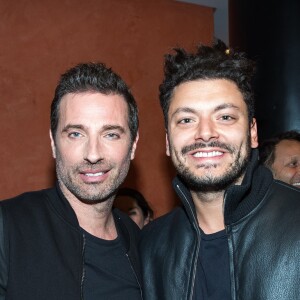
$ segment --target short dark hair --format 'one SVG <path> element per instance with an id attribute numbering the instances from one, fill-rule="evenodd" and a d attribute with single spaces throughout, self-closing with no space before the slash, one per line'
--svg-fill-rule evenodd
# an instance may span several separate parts
<path id="1" fill-rule="evenodd" d="M 175 54 L 167 54 L 165 57 L 164 73 L 165 77 L 159 88 L 160 94 L 160 102 L 164 116 L 166 129 L 168 124 L 168 112 L 173 92 L 175 87 L 183 83 L 196 80 L 219 79 L 226 79 L 235 83 L 242 94 L 247 107 L 249 120 L 250 123 L 254 115 L 254 94 L 252 84 L 255 68 L 255 62 L 247 58 L 245 53 L 241 52 L 236 52 L 229 48 L 221 41 L 217 40 L 212 47 L 202 45 L 198 46 L 196 53 L 187 53 L 183 48 L 174 48 Z"/>
<path id="2" fill-rule="evenodd" d="M 275 150 L 277 145 L 283 140 L 289 140 L 296 141 L 300 143 L 300 132 L 299 132 L 295 130 L 291 130 L 289 131 L 281 132 L 269 139 L 264 140 L 259 148 L 259 154 L 260 162 L 269 168 L 272 166 L 275 160 Z"/>
<path id="3" fill-rule="evenodd" d="M 126 196 L 134 199 L 139 207 L 140 207 L 143 213 L 143 215 L 145 218 L 149 216 L 151 220 L 152 218 L 153 220 L 153 211 L 144 197 L 140 192 L 134 189 L 123 187 L 125 188 L 120 188 L 117 194 L 117 196 Z"/>
<path id="4" fill-rule="evenodd" d="M 110 68 L 108 68 L 102 63 L 81 63 L 70 69 L 61 75 L 60 79 L 56 88 L 54 98 L 51 105 L 51 114 L 50 118 L 51 124 L 51 130 L 54 140 L 57 129 L 59 117 L 59 107 L 61 100 L 66 94 L 73 93 L 94 92 L 98 92 L 107 95 L 113 94 L 123 96 L 128 106 L 128 123 L 130 130 L 132 143 L 135 139 L 137 134 L 139 124 L 138 115 L 138 109 L 134 98 L 124 80 Z"/>

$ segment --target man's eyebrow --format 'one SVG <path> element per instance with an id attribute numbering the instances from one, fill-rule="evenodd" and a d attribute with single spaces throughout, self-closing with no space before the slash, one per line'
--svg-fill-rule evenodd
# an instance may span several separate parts
<path id="1" fill-rule="evenodd" d="M 171 118 L 175 115 L 181 113 L 196 113 L 196 109 L 195 109 L 188 107 L 180 107 L 176 109 L 171 116 Z M 233 108 L 239 110 L 241 109 L 237 106 L 233 104 L 229 103 L 223 103 L 225 104 L 218 105 L 218 106 L 214 108 L 214 112 L 218 112 L 217 111 L 229 108 Z"/>
<path id="2" fill-rule="evenodd" d="M 63 128 L 62 132 L 66 132 L 70 130 L 71 129 L 79 129 L 83 130 L 84 128 L 82 125 L 78 124 L 68 124 Z"/>
<path id="3" fill-rule="evenodd" d="M 231 103 L 223 103 L 225 104 L 218 105 L 214 110 L 215 112 L 225 109 L 229 108 L 233 108 L 237 110 L 239 110 L 241 109 L 237 106 Z"/>
<path id="4" fill-rule="evenodd" d="M 123 127 L 119 125 L 104 125 L 102 129 L 104 130 L 102 131 L 113 130 L 117 130 L 121 132 L 122 133 L 126 132 L 125 131 L 124 127 Z"/>
<path id="5" fill-rule="evenodd" d="M 171 116 L 171 118 L 175 115 L 181 113 L 196 113 L 196 110 L 189 107 L 180 107 L 176 109 Z"/>
<path id="6" fill-rule="evenodd" d="M 122 133 L 126 132 L 125 131 L 124 127 L 123 127 L 119 125 L 104 125 L 101 129 L 103 130 L 101 131 L 113 130 L 117 130 L 121 132 Z M 83 130 L 86 128 L 82 125 L 78 124 L 68 124 L 63 128 L 62 132 L 66 132 L 73 129 L 78 129 Z"/>

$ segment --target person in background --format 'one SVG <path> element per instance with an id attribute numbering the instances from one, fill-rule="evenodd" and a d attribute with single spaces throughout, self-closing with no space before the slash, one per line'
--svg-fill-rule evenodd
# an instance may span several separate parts
<path id="1" fill-rule="evenodd" d="M 50 137 L 53 156 L 56 162 L 57 185 L 53 188 L 26 193 L 9 200 L 1 201 L 0 210 L 0 299 L 60 300 L 131 299 L 142 299 L 141 280 L 137 247 L 140 231 L 138 227 L 126 214 L 112 210 L 113 202 L 118 189 L 126 177 L 131 161 L 134 157 L 138 139 L 138 112 L 135 100 L 126 84 L 118 75 L 101 63 L 88 63 L 75 66 L 62 75 L 56 89 L 51 108 L 51 122 Z"/>
<path id="2" fill-rule="evenodd" d="M 134 189 L 130 188 L 120 188 L 114 202 L 114 206 L 124 212 L 128 214 L 131 219 L 142 229 L 148 223 L 153 220 L 153 211 L 150 207 L 143 195 L 138 191 Z"/>
<path id="3" fill-rule="evenodd" d="M 178 174 L 173 182 L 173 186 L 182 202 L 182 206 L 144 226 L 140 245 L 143 276 L 144 299 L 149 300 L 165 299 L 180 300 L 263 300 L 278 299 L 283 300 L 300 299 L 300 262 L 299 258 L 300 246 L 300 190 L 274 180 L 270 171 L 258 162 L 258 142 L 256 121 L 254 117 L 254 98 L 251 84 L 255 68 L 255 64 L 242 53 L 229 49 L 219 40 L 212 46 L 199 46 L 195 52 L 188 52 L 181 48 L 175 49 L 175 53 L 167 55 L 165 59 L 165 78 L 160 87 L 160 102 L 164 114 L 166 134 L 166 154 L 170 156 Z"/>
<path id="4" fill-rule="evenodd" d="M 267 167 L 271 170 L 275 179 L 280 180 L 286 183 L 294 186 L 300 189 L 300 134 L 297 130 L 292 130 L 277 134 L 272 138 L 265 140 L 260 147 L 260 161 Z"/>

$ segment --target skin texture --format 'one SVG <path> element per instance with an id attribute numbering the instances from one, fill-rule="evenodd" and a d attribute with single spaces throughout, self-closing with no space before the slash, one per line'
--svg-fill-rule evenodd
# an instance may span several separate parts
<path id="1" fill-rule="evenodd" d="M 271 167 L 273 174 L 274 178 L 275 178 L 299 188 L 300 188 L 300 142 L 293 140 L 282 140 L 276 145 L 275 152 L 275 158 L 274 162 Z"/>
<path id="2" fill-rule="evenodd" d="M 251 149 L 257 147 L 257 131 L 255 119 L 249 127 L 247 108 L 242 96 L 235 83 L 224 79 L 214 79 L 212 80 L 200 80 L 183 83 L 176 87 L 173 93 L 168 114 L 169 123 L 166 137 L 167 147 L 166 152 L 171 158 L 178 172 L 190 188 L 197 212 L 198 220 L 202 224 L 201 228 L 207 232 L 213 232 L 223 229 L 223 222 L 222 207 L 225 188 L 231 184 L 240 184 L 242 180 Z M 212 218 L 205 224 L 208 214 Z"/>
<path id="3" fill-rule="evenodd" d="M 114 206 L 118 208 L 122 211 L 128 214 L 131 219 L 142 229 L 145 225 L 149 223 L 150 219 L 149 216 L 145 217 L 142 210 L 138 205 L 136 201 L 132 198 L 127 196 L 117 196 L 117 197 L 114 202 Z"/>
<path id="4" fill-rule="evenodd" d="M 63 193 L 75 211 L 81 226 L 91 233 L 99 237 L 104 234 L 98 232 L 100 228 L 112 231 L 107 235 L 111 238 L 117 236 L 111 212 L 112 203 L 117 189 L 125 179 L 128 171 L 131 159 L 133 159 L 138 138 L 131 145 L 128 121 L 128 111 L 126 102 L 121 95 L 104 95 L 100 93 L 86 93 L 68 94 L 62 98 L 60 105 L 58 128 L 55 138 L 50 134 L 53 156 L 56 160 L 56 171 L 59 184 Z"/>

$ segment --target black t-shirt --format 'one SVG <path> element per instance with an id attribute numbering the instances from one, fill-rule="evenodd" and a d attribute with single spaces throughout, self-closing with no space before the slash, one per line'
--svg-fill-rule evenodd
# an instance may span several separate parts
<path id="1" fill-rule="evenodd" d="M 200 249 L 198 261 L 193 300 L 231 300 L 230 285 L 229 255 L 228 252 L 228 242 L 225 230 L 212 234 L 205 234 L 201 229 L 201 236 Z"/>
<path id="2" fill-rule="evenodd" d="M 103 299 L 108 300 L 141 299 L 140 290 L 136 278 L 126 254 L 125 249 L 119 237 L 114 240 L 103 240 L 92 235 L 85 231 L 83 231 L 85 236 L 86 242 L 84 256 L 85 272 L 83 286 L 84 300 L 96 300 Z"/>

